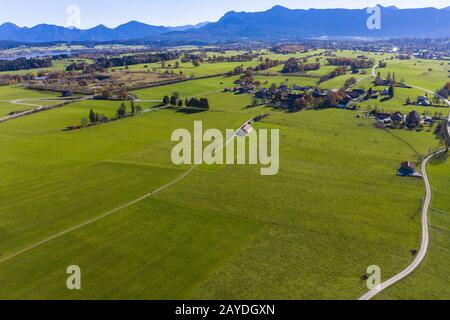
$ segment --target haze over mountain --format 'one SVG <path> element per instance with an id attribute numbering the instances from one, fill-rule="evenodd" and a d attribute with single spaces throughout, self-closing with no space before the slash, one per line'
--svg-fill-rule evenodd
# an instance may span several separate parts
<path id="1" fill-rule="evenodd" d="M 381 7 L 381 30 L 368 30 L 366 22 L 370 15 L 366 9 L 290 9 L 280 6 L 276 6 L 269 10 L 252 13 L 231 11 L 226 14 L 217 22 L 200 24 L 195 26 L 169 27 L 155 26 L 133 21 L 113 29 L 101 25 L 87 30 L 73 29 L 53 25 L 41 24 L 31 28 L 21 28 L 11 23 L 6 23 L 0 26 L 0 40 L 29 42 L 86 41 L 94 41 L 98 42 L 140 39 L 150 41 L 154 40 L 215 41 L 242 40 L 275 40 L 325 37 L 372 37 L 376 38 L 425 37 L 450 37 L 450 8 L 439 9 L 433 8 L 411 9 L 399 9 L 395 6 L 387 7 Z"/>

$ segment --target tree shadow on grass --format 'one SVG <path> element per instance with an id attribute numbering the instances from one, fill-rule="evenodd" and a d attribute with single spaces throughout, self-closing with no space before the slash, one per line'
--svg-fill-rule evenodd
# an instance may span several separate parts
<path id="1" fill-rule="evenodd" d="M 441 153 L 432 158 L 429 163 L 434 166 L 440 165 L 444 163 L 448 160 L 449 156 L 448 153 L 444 153 L 446 152 L 442 153 Z"/>

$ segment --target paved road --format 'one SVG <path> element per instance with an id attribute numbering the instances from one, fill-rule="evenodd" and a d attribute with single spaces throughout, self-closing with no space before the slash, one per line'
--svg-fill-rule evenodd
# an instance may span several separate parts
<path id="1" fill-rule="evenodd" d="M 45 244 L 60 237 L 72 232 L 80 229 L 86 226 L 96 222 L 102 219 L 129 207 L 150 197 L 174 185 L 192 173 L 199 165 L 195 165 L 175 179 L 168 183 L 151 192 L 125 204 L 120 206 L 94 218 L 88 220 L 80 224 L 70 228 L 64 230 L 60 232 L 28 246 L 16 252 L 6 256 L 0 258 L 0 264 L 8 261 L 22 254 L 32 250 Z M 255 118 L 253 118 L 243 123 L 239 129 L 235 131 L 234 135 L 228 138 L 227 140 L 218 151 L 220 151 L 233 141 L 235 137 L 241 129 L 244 126 L 249 123 L 253 123 Z"/>
<path id="2" fill-rule="evenodd" d="M 427 165 L 432 158 L 437 155 L 444 152 L 444 149 L 429 156 L 423 161 L 422 166 L 422 174 L 425 182 L 426 192 L 426 197 L 422 213 L 422 241 L 420 250 L 417 255 L 413 263 L 404 270 L 395 276 L 383 283 L 375 289 L 370 291 L 361 297 L 359 300 L 370 300 L 378 294 L 395 284 L 407 277 L 411 274 L 419 267 L 426 257 L 429 245 L 429 227 L 428 223 L 429 217 L 429 208 L 431 203 L 432 195 L 432 191 L 427 172 Z"/>

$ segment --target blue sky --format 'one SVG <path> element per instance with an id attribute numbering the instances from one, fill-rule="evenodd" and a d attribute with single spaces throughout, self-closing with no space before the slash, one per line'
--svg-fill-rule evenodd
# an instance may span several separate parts
<path id="1" fill-rule="evenodd" d="M 40 23 L 47 23 L 61 25 L 66 25 L 67 17 L 66 9 L 70 5 L 78 5 L 81 10 L 81 28 L 89 28 L 102 23 L 110 28 L 132 20 L 136 20 L 155 25 L 168 25 L 172 26 L 190 24 L 207 21 L 217 21 L 226 11 L 262 11 L 270 8 L 277 4 L 292 8 L 363 8 L 378 3 L 386 6 L 395 5 L 401 8 L 410 8 L 428 6 L 433 6 L 439 8 L 449 6 L 449 0 L 359 0 L 355 1 L 327 0 L 128 0 L 124 1 L 112 0 L 2 0 L 0 12 L 0 23 L 13 22 L 20 26 L 33 26 Z"/>

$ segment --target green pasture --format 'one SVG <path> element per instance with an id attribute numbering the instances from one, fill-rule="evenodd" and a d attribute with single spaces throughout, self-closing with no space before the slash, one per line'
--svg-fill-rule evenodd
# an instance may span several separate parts
<path id="1" fill-rule="evenodd" d="M 446 300 L 450 299 L 450 293 L 448 289 L 448 266 L 450 263 L 450 247 L 448 239 L 450 231 L 450 206 L 448 200 L 450 196 L 450 181 L 449 177 L 450 167 L 450 163 L 447 156 L 436 159 L 430 163 L 428 171 L 433 189 L 433 200 L 430 215 L 430 220 L 431 244 L 429 253 L 423 265 L 410 277 L 388 290 L 377 298 L 382 299 L 405 299 Z"/>
<path id="2" fill-rule="evenodd" d="M 160 100 L 163 96 L 178 92 L 182 98 L 205 95 L 210 101 L 211 111 L 188 115 L 171 110 L 155 110 L 115 122 L 70 132 L 63 132 L 64 127 L 79 124 L 82 118 L 87 118 L 90 110 L 110 116 L 114 115 L 121 102 L 85 101 L 0 124 L 0 260 L 57 234 L 61 235 L 0 264 L 0 299 L 356 299 L 368 290 L 362 276 L 370 265 L 380 265 L 384 280 L 404 269 L 414 259 L 410 251 L 420 246 L 420 208 L 424 193 L 423 180 L 397 177 L 395 172 L 403 160 L 418 162 L 439 143 L 429 131 L 385 130 L 376 129 L 372 120 L 357 116 L 359 112 L 333 109 L 285 113 L 264 107 L 248 108 L 252 96 L 221 92 L 232 86 L 236 77 L 214 77 L 135 91 L 140 100 Z M 175 166 L 171 160 L 171 133 L 180 127 L 192 131 L 194 121 L 201 120 L 204 128 L 237 129 L 245 120 L 269 112 L 269 117 L 255 124 L 255 129 L 278 129 L 280 133 L 280 173 L 274 176 L 260 176 L 260 166 L 238 165 L 198 166 L 183 179 L 150 197 L 119 210 L 115 210 L 174 181 L 189 170 L 190 166 Z M 447 218 L 448 160 L 430 164 L 430 174 L 436 194 L 433 204 L 433 241 L 429 260 L 405 288 L 386 292 L 386 298 L 399 297 L 424 298 L 424 287 L 429 296 L 444 296 L 445 285 L 438 280 L 445 276 L 445 263 L 448 259 Z M 0 101 L 26 98 L 39 99 L 36 92 L 14 87 L 0 87 Z M 66 288 L 66 268 L 76 264 L 82 269 L 82 291 L 71 291 Z M 310 85 L 317 79 L 301 77 L 257 76 L 262 82 Z M 385 108 L 396 108 L 404 93 L 398 90 L 398 101 L 386 102 Z M 145 110 L 151 110 L 159 102 L 139 102 Z M 100 216 L 104 218 L 68 232 L 72 228 Z M 326 83 L 323 87 L 336 87 L 339 83 Z"/>

